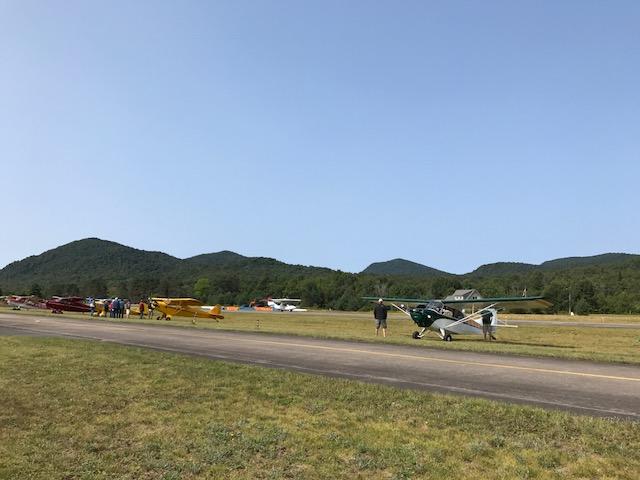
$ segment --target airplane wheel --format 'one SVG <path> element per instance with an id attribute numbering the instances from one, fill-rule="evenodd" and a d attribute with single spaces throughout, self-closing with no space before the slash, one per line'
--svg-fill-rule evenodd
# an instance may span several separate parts
<path id="1" fill-rule="evenodd" d="M 451 342 L 452 341 L 452 337 L 451 334 L 447 334 L 446 336 L 445 334 L 444 341 L 448 342 Z"/>
<path id="2" fill-rule="evenodd" d="M 412 338 L 415 339 L 419 339 L 421 338 L 418 331 L 414 331 L 412 334 Z"/>
<path id="3" fill-rule="evenodd" d="M 170 321 L 171 319 L 170 315 L 169 317 L 168 315 L 165 319 L 166 321 Z"/>

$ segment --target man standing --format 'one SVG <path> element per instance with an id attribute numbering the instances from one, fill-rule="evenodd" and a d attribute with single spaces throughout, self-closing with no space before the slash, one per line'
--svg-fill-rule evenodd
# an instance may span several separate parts
<path id="1" fill-rule="evenodd" d="M 495 336 L 494 338 L 491 331 L 492 314 L 489 310 L 482 313 L 482 327 L 484 339 L 486 341 L 488 336 L 489 341 L 495 340 Z"/>
<path id="2" fill-rule="evenodd" d="M 148 318 L 151 319 L 153 318 L 154 310 L 155 306 L 153 301 L 150 297 L 148 300 Z"/>
<path id="3" fill-rule="evenodd" d="M 383 335 L 386 339 L 387 321 L 387 312 L 389 309 L 389 307 L 383 304 L 383 299 L 379 299 L 377 304 L 374 309 L 374 317 L 376 321 L 376 336 L 380 335 L 379 334 L 379 329 L 382 328 Z"/>
<path id="4" fill-rule="evenodd" d="M 145 304 L 143 300 L 141 299 L 139 303 L 139 318 L 142 319 L 144 318 L 145 310 Z"/>

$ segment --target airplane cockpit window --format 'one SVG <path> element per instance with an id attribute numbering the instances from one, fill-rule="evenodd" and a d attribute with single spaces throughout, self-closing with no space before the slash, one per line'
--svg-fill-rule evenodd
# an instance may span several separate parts
<path id="1" fill-rule="evenodd" d="M 444 304 L 441 302 L 436 301 L 432 301 L 427 304 L 427 308 L 433 310 L 437 311 L 441 311 L 444 307 Z"/>

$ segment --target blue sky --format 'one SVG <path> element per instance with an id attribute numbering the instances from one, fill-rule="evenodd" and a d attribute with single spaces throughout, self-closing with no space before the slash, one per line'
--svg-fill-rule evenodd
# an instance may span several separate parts
<path id="1" fill-rule="evenodd" d="M 0 164 L 3 173 L 0 266 L 84 237 L 98 237 L 182 257 L 227 249 L 249 256 L 270 256 L 288 262 L 360 271 L 370 263 L 400 257 L 456 273 L 465 273 L 484 263 L 499 261 L 539 262 L 563 256 L 589 255 L 613 251 L 639 253 L 640 93 L 640 3 L 633 1 L 469 1 L 415 2 L 329 1 L 121 2 L 0 0 Z"/>

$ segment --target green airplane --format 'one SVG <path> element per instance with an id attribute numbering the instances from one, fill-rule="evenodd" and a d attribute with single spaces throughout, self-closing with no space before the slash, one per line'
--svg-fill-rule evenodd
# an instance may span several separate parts
<path id="1" fill-rule="evenodd" d="M 462 299 L 449 300 L 445 299 L 421 299 L 386 297 L 361 297 L 367 300 L 392 302 L 393 307 L 410 317 L 421 330 L 413 332 L 413 339 L 422 339 L 429 330 L 435 331 L 441 339 L 450 342 L 455 334 L 466 334 L 489 335 L 489 339 L 495 339 L 494 333 L 498 327 L 516 327 L 497 320 L 498 305 L 502 308 L 510 308 L 543 309 L 553 305 L 541 296 L 506 297 Z M 472 314 L 466 314 L 465 310 L 471 308 Z M 403 304 L 413 304 L 415 307 L 408 307 Z M 483 323 L 488 327 L 483 331 Z"/>

